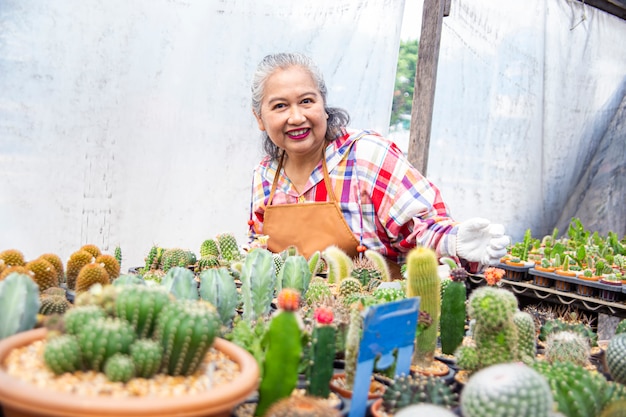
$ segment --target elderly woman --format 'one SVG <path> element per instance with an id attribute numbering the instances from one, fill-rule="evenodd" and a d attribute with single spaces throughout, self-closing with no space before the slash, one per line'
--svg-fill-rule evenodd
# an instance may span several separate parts
<path id="1" fill-rule="evenodd" d="M 440 256 L 454 257 L 460 261 L 475 262 L 483 266 L 496 263 L 505 253 L 510 240 L 504 233 L 504 227 L 479 218 L 460 223 L 452 219 L 438 189 L 413 166 L 393 142 L 372 131 L 348 129 L 349 115 L 345 110 L 328 106 L 326 102 L 327 90 L 322 74 L 309 57 L 297 53 L 281 53 L 266 56 L 259 64 L 252 82 L 252 109 L 263 137 L 266 155 L 254 170 L 250 223 L 252 236 L 268 235 L 268 249 L 277 253 L 293 245 L 306 257 L 331 245 L 337 246 L 353 257 L 366 249 L 376 250 L 386 257 L 396 274 L 407 252 L 417 245 L 430 247 Z"/>

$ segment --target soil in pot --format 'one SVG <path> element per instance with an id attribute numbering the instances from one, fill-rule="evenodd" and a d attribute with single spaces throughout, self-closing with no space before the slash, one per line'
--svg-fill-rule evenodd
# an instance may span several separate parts
<path id="1" fill-rule="evenodd" d="M 330 383 L 330 387 L 331 391 L 335 393 L 344 398 L 348 399 L 352 398 L 352 391 L 345 386 L 345 373 L 335 373 L 331 379 Z M 379 381 L 372 377 L 370 382 L 370 386 L 368 396 L 368 400 L 374 399 L 382 397 L 386 387 L 383 383 Z"/>

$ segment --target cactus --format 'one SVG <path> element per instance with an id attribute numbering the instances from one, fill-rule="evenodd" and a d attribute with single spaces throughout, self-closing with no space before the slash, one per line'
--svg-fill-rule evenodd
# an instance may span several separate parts
<path id="1" fill-rule="evenodd" d="M 375 280 L 382 281 L 383 275 L 376 264 L 372 261 L 367 258 L 359 258 L 354 262 L 352 271 L 350 276 L 359 280 L 359 281 L 363 287 L 368 287 L 370 281 Z"/>
<path id="2" fill-rule="evenodd" d="M 345 278 L 350 276 L 353 268 L 353 264 L 352 260 L 343 250 L 336 246 L 332 245 L 323 250 L 322 256 L 328 266 L 328 271 L 327 280 L 329 284 L 334 284 L 338 283 Z"/>
<path id="3" fill-rule="evenodd" d="M 540 341 L 546 341 L 549 335 L 554 332 L 567 330 L 577 332 L 581 334 L 587 338 L 591 347 L 597 346 L 597 335 L 590 326 L 581 322 L 573 323 L 565 321 L 561 319 L 552 319 L 547 321 L 540 327 L 540 332 L 538 337 Z"/>
<path id="4" fill-rule="evenodd" d="M 265 417 L 340 417 L 341 413 L 321 399 L 307 396 L 289 396 L 278 401 L 267 410 Z"/>
<path id="5" fill-rule="evenodd" d="M 607 369 L 613 379 L 614 380 L 622 384 L 626 384 L 626 333 L 620 333 L 613 336 L 609 342 L 605 354 L 605 358 Z"/>
<path id="6" fill-rule="evenodd" d="M 137 285 L 127 287 L 117 295 L 115 302 L 115 312 L 116 316 L 129 322 L 134 329 L 138 338 L 148 338 L 152 336 L 157 318 L 162 309 L 171 301 L 170 295 L 163 287 L 152 287 Z"/>
<path id="7" fill-rule="evenodd" d="M 333 311 L 329 308 L 322 307 L 315 310 L 314 315 L 315 322 L 311 337 L 309 353 L 310 357 L 310 362 L 307 368 L 307 382 L 306 391 L 310 395 L 322 398 L 327 398 L 330 393 L 329 383 L 334 372 L 335 344 L 336 331 L 332 324 L 333 318 Z"/>
<path id="8" fill-rule="evenodd" d="M 626 333 L 626 319 L 621 319 L 616 328 L 615 333 L 616 334 Z"/>
<path id="9" fill-rule="evenodd" d="M 199 252 L 201 258 L 204 257 L 211 256 L 215 257 L 219 257 L 219 248 L 217 243 L 215 239 L 207 239 L 202 242 Z"/>
<path id="10" fill-rule="evenodd" d="M 135 376 L 135 369 L 133 361 L 129 355 L 121 353 L 117 353 L 108 358 L 104 366 L 104 373 L 109 381 L 126 383 Z"/>
<path id="11" fill-rule="evenodd" d="M 519 363 L 509 363 L 490 366 L 472 375 L 463 389 L 460 402 L 462 415 L 466 417 L 549 417 L 552 411 L 553 399 L 549 386 L 545 378 L 529 366 Z"/>
<path id="12" fill-rule="evenodd" d="M 391 273 L 386 259 L 380 252 L 368 249 L 364 253 L 365 258 L 374 264 L 376 268 L 381 274 L 380 280 L 386 282 L 391 280 Z"/>
<path id="13" fill-rule="evenodd" d="M 590 354 L 590 347 L 588 341 L 585 337 L 578 333 L 570 331 L 561 331 L 549 334 L 545 347 L 545 358 L 549 363 L 562 362 L 571 362 L 575 364 L 584 366 L 588 362 Z"/>
<path id="14" fill-rule="evenodd" d="M 87 291 L 92 286 L 98 284 L 104 286 L 109 284 L 110 282 L 109 274 L 103 264 L 91 263 L 82 267 L 76 279 L 76 287 L 75 285 L 76 295 Z"/>
<path id="15" fill-rule="evenodd" d="M 263 367 L 263 376 L 259 388 L 259 401 L 255 411 L 255 416 L 264 416 L 269 407 L 280 399 L 288 397 L 296 386 L 298 379 L 298 368 L 302 353 L 301 330 L 295 312 L 298 306 L 300 296 L 298 291 L 286 287 L 278 294 L 278 302 L 279 312 L 272 317 L 265 338 L 267 345 Z"/>
<path id="16" fill-rule="evenodd" d="M 455 394 L 442 378 L 434 376 L 428 376 L 417 373 L 408 375 L 401 375 L 393 379 L 391 383 L 385 390 L 383 397 L 383 407 L 387 413 L 394 413 L 398 410 L 414 404 L 423 403 L 427 403 L 444 406 L 448 408 L 452 408 L 456 406 L 458 399 L 457 395 Z"/>
<path id="17" fill-rule="evenodd" d="M 308 263 L 305 257 L 301 255 L 288 256 L 277 275 L 277 289 L 278 293 L 282 288 L 290 288 L 298 290 L 301 296 L 304 295 L 309 286 L 312 275 L 309 269 Z"/>
<path id="18" fill-rule="evenodd" d="M 76 281 L 79 273 L 82 267 L 93 262 L 95 258 L 90 252 L 82 250 L 78 250 L 70 255 L 65 268 L 66 272 L 66 280 L 67 286 L 69 290 L 74 290 L 76 286 Z"/>
<path id="19" fill-rule="evenodd" d="M 358 279 L 351 277 L 346 277 L 340 281 L 339 286 L 339 295 L 342 297 L 346 297 L 352 294 L 357 293 L 362 293 L 362 287 L 360 282 Z"/>
<path id="20" fill-rule="evenodd" d="M 67 372 L 74 372 L 82 369 L 82 357 L 80 347 L 77 338 L 73 335 L 66 334 L 48 339 L 45 345 L 43 357 L 46 364 L 57 376 Z"/>
<path id="21" fill-rule="evenodd" d="M 95 262 L 97 264 L 102 264 L 106 270 L 108 274 L 111 281 L 119 277 L 121 268 L 120 264 L 114 256 L 106 254 L 101 254 L 100 256 L 96 257 Z"/>
<path id="22" fill-rule="evenodd" d="M 156 374 L 160 369 L 162 358 L 162 348 L 159 343 L 151 339 L 138 339 L 129 347 L 129 353 L 132 359 L 135 369 L 136 376 L 142 378 L 150 378 Z"/>
<path id="23" fill-rule="evenodd" d="M 31 278 L 38 286 L 41 292 L 51 287 L 58 287 L 59 283 L 58 274 L 54 266 L 48 261 L 41 257 L 29 262 L 25 266 L 25 268 L 32 272 Z"/>
<path id="24" fill-rule="evenodd" d="M 123 290 L 123 286 L 107 285 L 96 284 L 88 288 L 90 289 L 77 295 L 74 301 L 74 306 L 95 305 L 101 307 L 108 316 L 115 316 L 115 301 L 120 292 Z"/>
<path id="25" fill-rule="evenodd" d="M 155 269 L 159 269 L 161 258 L 163 251 L 163 249 L 156 246 L 152 246 L 145 260 L 144 273 Z"/>
<path id="26" fill-rule="evenodd" d="M 532 364 L 535 359 L 536 353 L 536 331 L 534 317 L 529 312 L 516 311 L 513 317 L 513 321 L 517 329 L 518 339 L 518 359 L 528 365 Z"/>
<path id="27" fill-rule="evenodd" d="M 43 315 L 63 314 L 72 307 L 72 304 L 67 300 L 64 289 L 63 295 L 42 295 L 40 298 L 40 304 L 39 313 Z"/>
<path id="28" fill-rule="evenodd" d="M 218 257 L 214 255 L 206 255 L 201 257 L 198 261 L 198 271 L 203 271 L 207 269 L 216 268 L 220 267 L 220 263 Z"/>
<path id="29" fill-rule="evenodd" d="M 161 311 L 157 319 L 155 334 L 155 339 L 164 346 L 162 371 L 172 376 L 187 376 L 193 374 L 199 367 L 206 353 L 212 344 L 219 328 L 219 317 L 214 307 L 209 303 L 202 301 L 180 300 L 180 299 L 165 306 Z"/>
<path id="30" fill-rule="evenodd" d="M 248 321 L 254 321 L 269 313 L 276 283 L 276 276 L 271 252 L 265 249 L 257 248 L 249 253 L 246 257 L 244 263 L 241 273 L 241 293 L 243 304 L 243 318 Z"/>
<path id="31" fill-rule="evenodd" d="M 122 262 L 122 251 L 120 246 L 116 246 L 114 250 L 114 257 L 120 266 L 121 266 Z"/>
<path id="32" fill-rule="evenodd" d="M 236 261 L 242 258 L 242 255 L 239 248 L 238 243 L 235 237 L 232 233 L 224 233 L 216 236 L 221 258 L 228 262 Z"/>
<path id="33" fill-rule="evenodd" d="M 146 285 L 146 281 L 140 276 L 135 274 L 122 274 L 111 283 L 116 286 L 131 285 Z"/>
<path id="34" fill-rule="evenodd" d="M 453 412 L 441 406 L 430 404 L 423 403 L 409 406 L 399 410 L 393 415 L 396 417 L 413 417 L 417 416 L 440 417 L 455 417 L 458 415 Z"/>
<path id="35" fill-rule="evenodd" d="M 67 333 L 72 335 L 76 335 L 93 320 L 107 317 L 106 316 L 106 312 L 100 307 L 95 305 L 86 305 L 82 306 L 77 306 L 66 312 L 63 317 L 64 319 L 64 326 Z"/>
<path id="36" fill-rule="evenodd" d="M 477 349 L 473 346 L 465 346 L 461 345 L 456 349 L 455 354 L 457 361 L 457 365 L 460 369 L 465 370 L 472 373 L 479 369 L 481 366 L 480 358 Z"/>
<path id="37" fill-rule="evenodd" d="M 164 251 L 161 257 L 161 265 L 164 272 L 168 272 L 171 268 L 178 267 L 185 268 L 191 264 L 191 259 L 188 252 L 180 248 L 171 248 Z"/>
<path id="38" fill-rule="evenodd" d="M 612 387 L 600 373 L 590 371 L 581 366 L 568 362 L 560 362 L 552 364 L 545 361 L 538 361 L 533 366 L 548 382 L 554 400 L 557 404 L 558 411 L 568 417 L 593 417 L 598 416 L 609 400 L 611 393 L 606 391 Z"/>
<path id="39" fill-rule="evenodd" d="M 312 306 L 318 304 L 324 304 L 329 303 L 333 300 L 333 296 L 331 291 L 329 287 L 324 280 L 320 281 L 312 281 L 309 286 L 305 294 L 305 301 L 307 305 Z"/>
<path id="40" fill-rule="evenodd" d="M 0 264 L 4 264 L 6 266 L 25 266 L 26 264 L 24 256 L 22 252 L 16 249 L 8 249 L 0 252 Z"/>
<path id="41" fill-rule="evenodd" d="M 209 269 L 200 273 L 200 298 L 211 303 L 216 308 L 223 326 L 230 327 L 233 319 L 236 313 L 236 309 L 239 304 L 239 297 L 235 283 L 232 277 L 226 268 L 222 267 L 218 269 Z"/>
<path id="42" fill-rule="evenodd" d="M 29 275 L 17 273 L 10 273 L 4 280 L 0 281 L 0 340 L 20 332 L 32 329 L 35 326 L 40 305 L 39 288 L 32 280 Z"/>
<path id="43" fill-rule="evenodd" d="M 57 273 L 57 278 L 59 283 L 65 282 L 65 274 L 64 267 L 63 263 L 61 259 L 58 255 L 51 253 L 46 253 L 41 255 L 40 254 L 40 258 L 44 259 L 51 263 Z"/>
<path id="44" fill-rule="evenodd" d="M 461 344 L 465 333 L 466 311 L 465 302 L 466 304 L 467 291 L 465 281 L 468 275 L 466 270 L 457 266 L 455 262 L 455 267 L 450 270 L 450 278 L 445 288 L 442 292 L 440 326 L 440 340 L 442 353 L 452 355 Z"/>
<path id="45" fill-rule="evenodd" d="M 383 288 L 377 288 L 372 292 L 372 296 L 375 303 L 378 304 L 396 301 L 407 298 L 404 291 L 398 288 L 385 287 Z"/>
<path id="46" fill-rule="evenodd" d="M 350 308 L 349 321 L 345 343 L 345 365 L 344 369 L 345 375 L 345 386 L 347 390 L 352 390 L 354 383 L 357 365 L 358 355 L 361 338 L 361 333 L 363 325 L 363 317 L 361 314 L 361 310 L 356 304 Z"/>
<path id="47" fill-rule="evenodd" d="M 316 276 L 322 272 L 325 265 L 320 251 L 316 251 L 308 258 L 309 269 L 312 275 L 312 276 Z"/>
<path id="48" fill-rule="evenodd" d="M 407 297 L 413 297 L 417 296 L 421 297 L 420 306 L 420 310 L 429 314 L 433 323 L 416 337 L 416 345 L 413 360 L 413 364 L 423 368 L 427 368 L 433 363 L 436 346 L 439 327 L 441 303 L 440 284 L 440 279 L 438 275 L 438 263 L 435 253 L 432 249 L 424 247 L 416 247 L 409 252 L 407 256 L 406 270 L 407 278 Z"/>
<path id="49" fill-rule="evenodd" d="M 199 299 L 198 283 L 195 281 L 195 277 L 192 271 L 184 267 L 176 266 L 169 269 L 161 282 L 162 286 L 177 299 L 195 300 Z"/>
<path id="50" fill-rule="evenodd" d="M 108 318 L 97 318 L 89 321 L 89 325 L 81 327 L 77 334 L 78 342 L 83 356 L 83 360 L 87 368 L 98 372 L 102 371 L 105 363 L 107 359 L 117 353 L 128 353 L 130 345 L 134 342 L 136 335 L 134 330 L 130 323 L 120 319 L 107 317 Z"/>
<path id="51" fill-rule="evenodd" d="M 79 249 L 87 252 L 91 254 L 93 258 L 96 258 L 102 254 L 101 250 L 100 249 L 97 245 L 91 244 L 85 244 Z"/>

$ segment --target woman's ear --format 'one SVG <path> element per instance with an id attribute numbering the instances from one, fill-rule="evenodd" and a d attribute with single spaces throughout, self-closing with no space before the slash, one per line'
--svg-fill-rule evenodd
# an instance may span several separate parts
<path id="1" fill-rule="evenodd" d="M 266 130 L 262 119 L 256 112 L 257 111 L 252 110 L 253 114 L 257 121 L 258 126 L 261 131 L 265 131 Z"/>

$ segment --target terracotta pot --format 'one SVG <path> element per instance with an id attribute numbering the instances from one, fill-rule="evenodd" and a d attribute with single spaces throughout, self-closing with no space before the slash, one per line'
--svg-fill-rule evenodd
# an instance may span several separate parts
<path id="1" fill-rule="evenodd" d="M 568 270 L 556 269 L 555 272 L 557 275 L 569 277 L 576 277 L 576 275 L 577 275 L 575 271 Z"/>
<path id="2" fill-rule="evenodd" d="M 544 272 L 548 272 L 550 273 L 555 271 L 557 269 L 554 267 L 544 267 L 539 264 L 540 265 L 535 265 L 534 269 L 538 271 Z"/>
<path id="3" fill-rule="evenodd" d="M 259 380 L 259 371 L 257 363 L 253 356 L 243 349 L 223 339 L 216 338 L 213 347 L 225 354 L 238 364 L 241 372 L 233 381 L 217 386 L 203 394 L 164 398 L 156 397 L 121 398 L 99 397 L 79 397 L 66 393 L 43 389 L 10 376 L 0 366 L 0 402 L 4 408 L 5 417 L 105 417 L 118 416 L 133 417 L 137 416 L 172 417 L 229 417 L 234 408 L 256 390 Z M 47 329 L 37 329 L 20 333 L 0 341 L 0 364 L 4 363 L 6 357 L 13 349 L 30 344 L 45 337 Z"/>
<path id="4" fill-rule="evenodd" d="M 352 391 L 345 388 L 342 383 L 345 378 L 345 373 L 337 373 L 332 376 L 330 383 L 330 387 L 331 391 L 335 393 L 344 398 L 348 399 L 352 398 Z M 386 387 L 383 383 L 373 379 L 370 384 L 370 389 L 368 395 L 368 400 L 374 399 L 381 398 L 384 392 Z"/>
<path id="5" fill-rule="evenodd" d="M 534 279 L 533 283 L 538 286 L 546 288 L 550 287 L 552 284 L 552 280 L 548 278 L 542 276 L 536 275 L 534 275 Z"/>
<path id="6" fill-rule="evenodd" d="M 370 413 L 372 417 L 380 417 L 382 416 L 381 412 L 382 404 L 382 398 L 379 398 L 373 402 L 370 409 Z"/>
<path id="7" fill-rule="evenodd" d="M 560 291 L 567 292 L 571 291 L 571 283 L 567 281 L 555 280 L 555 289 Z"/>

